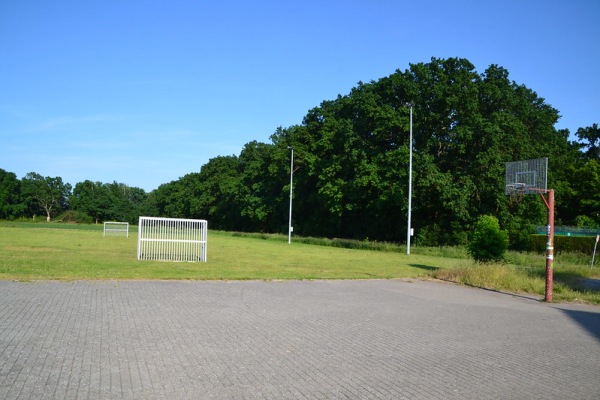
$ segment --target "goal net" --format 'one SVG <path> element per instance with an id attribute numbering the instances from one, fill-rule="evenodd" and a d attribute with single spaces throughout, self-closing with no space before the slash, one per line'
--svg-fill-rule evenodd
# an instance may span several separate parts
<path id="1" fill-rule="evenodd" d="M 128 237 L 129 229 L 129 223 L 123 222 L 108 221 L 104 223 L 103 236 L 121 236 Z"/>

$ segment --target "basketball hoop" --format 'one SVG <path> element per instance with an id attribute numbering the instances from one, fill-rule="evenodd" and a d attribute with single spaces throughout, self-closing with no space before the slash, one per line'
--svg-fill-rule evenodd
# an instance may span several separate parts
<path id="1" fill-rule="evenodd" d="M 510 196 L 511 200 L 520 202 L 525 194 L 538 194 L 544 202 L 548 211 L 547 239 L 546 250 L 546 278 L 545 301 L 552 302 L 553 280 L 554 242 L 554 189 L 547 189 L 547 180 L 548 158 L 536 159 L 508 162 L 506 164 L 505 194 Z"/>
<path id="2" fill-rule="evenodd" d="M 515 182 L 506 184 L 506 194 L 509 195 L 514 195 L 525 194 L 527 190 L 528 186 L 524 183 Z"/>

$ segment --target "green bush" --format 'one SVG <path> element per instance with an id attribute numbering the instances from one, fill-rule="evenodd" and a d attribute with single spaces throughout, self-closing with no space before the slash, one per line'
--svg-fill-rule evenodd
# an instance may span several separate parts
<path id="1" fill-rule="evenodd" d="M 502 259 L 507 249 L 509 244 L 507 231 L 500 229 L 497 218 L 493 216 L 486 215 L 479 217 L 475 225 L 474 235 L 468 247 L 469 254 L 477 261 L 485 262 Z"/>
<path id="2" fill-rule="evenodd" d="M 600 227 L 598 223 L 592 218 L 588 216 L 584 215 L 580 215 L 575 218 L 576 225 L 577 227 L 586 228 L 596 228 Z"/>
<path id="3" fill-rule="evenodd" d="M 84 212 L 71 210 L 63 213 L 54 219 L 54 222 L 65 223 L 91 224 L 94 222 L 93 218 Z"/>

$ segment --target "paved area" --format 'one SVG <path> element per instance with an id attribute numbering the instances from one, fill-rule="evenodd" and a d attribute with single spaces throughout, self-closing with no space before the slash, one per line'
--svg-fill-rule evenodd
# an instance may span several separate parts
<path id="1" fill-rule="evenodd" d="M 576 305 L 549 305 L 532 299 L 437 282 L 388 280 L 365 281 L 217 282 L 163 281 L 96 281 L 23 283 L 0 281 L 0 399 L 340 399 L 600 399 L 600 307 Z"/>

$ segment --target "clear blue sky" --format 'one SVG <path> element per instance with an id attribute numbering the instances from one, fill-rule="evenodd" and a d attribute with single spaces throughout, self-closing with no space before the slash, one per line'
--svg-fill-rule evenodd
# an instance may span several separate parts
<path id="1" fill-rule="evenodd" d="M 328 0 L 281 1 L 119 0 L 3 0 L 0 4 L 0 168 L 16 174 L 19 179 L 29 172 L 56 177 L 74 185 L 87 179 L 107 183 L 115 181 L 150 191 L 191 172 L 197 172 L 211 157 L 236 154 L 251 140 L 266 142 L 277 127 L 299 124 L 308 110 L 351 90 L 359 81 L 368 82 L 408 68 L 410 63 L 429 62 L 432 58 L 464 57 L 470 60 L 480 74 L 492 63 L 508 69 L 511 79 L 534 90 L 563 115 L 557 126 L 571 131 L 600 122 L 600 0 L 413 1 L 387 0 L 376 1 Z"/>

